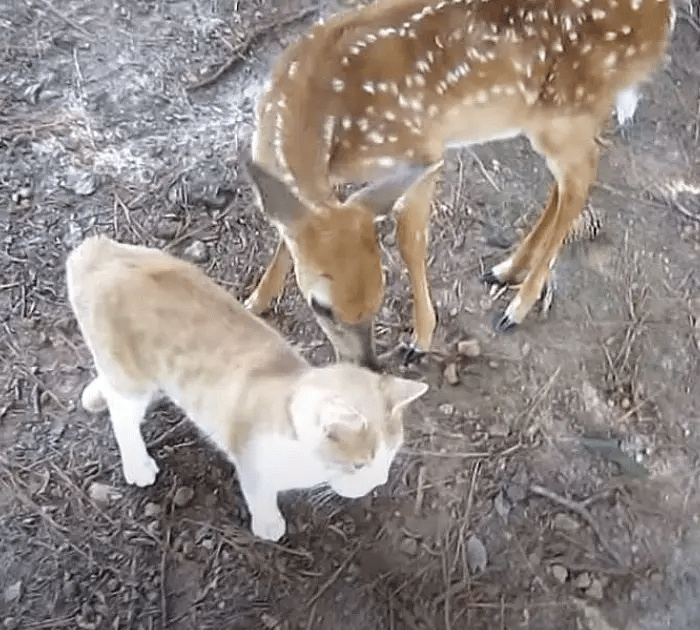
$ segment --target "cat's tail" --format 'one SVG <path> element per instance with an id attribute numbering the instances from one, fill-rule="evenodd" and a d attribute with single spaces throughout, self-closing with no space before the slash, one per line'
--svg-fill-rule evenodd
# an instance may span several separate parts
<path id="1" fill-rule="evenodd" d="M 117 243 L 105 235 L 89 236 L 69 254 L 66 260 L 66 280 L 69 300 L 76 314 L 81 310 L 82 296 L 89 285 L 88 278 L 94 275 L 98 268 L 109 257 L 110 251 L 118 247 Z"/>
<path id="2" fill-rule="evenodd" d="M 113 240 L 104 235 L 89 236 L 68 255 L 66 262 L 66 270 L 69 286 L 74 283 L 72 281 L 84 276 L 88 273 L 104 260 L 108 251 L 114 249 L 117 245 Z"/>

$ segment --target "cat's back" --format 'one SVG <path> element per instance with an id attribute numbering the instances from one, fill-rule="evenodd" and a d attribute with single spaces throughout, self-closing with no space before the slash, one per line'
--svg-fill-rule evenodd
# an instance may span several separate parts
<path id="1" fill-rule="evenodd" d="M 290 366 L 302 360 L 277 331 L 249 312 L 231 295 L 194 265 L 155 249 L 119 243 L 103 235 L 88 238 L 67 257 L 66 266 L 69 299 L 86 335 L 112 354 L 118 349 L 120 354 L 128 354 L 129 362 L 141 364 L 150 356 L 159 358 L 170 365 L 202 362 L 206 359 L 213 369 L 219 369 L 217 357 L 222 361 L 266 363 L 269 358 L 287 357 Z M 143 364 L 143 370 L 152 371 Z"/>

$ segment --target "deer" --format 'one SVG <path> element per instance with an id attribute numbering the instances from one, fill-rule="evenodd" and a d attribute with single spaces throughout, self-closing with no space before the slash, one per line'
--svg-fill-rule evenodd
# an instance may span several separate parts
<path id="1" fill-rule="evenodd" d="M 404 354 L 406 362 L 416 360 L 430 350 L 437 319 L 428 284 L 426 262 L 430 208 L 446 150 L 523 135 L 544 158 L 554 181 L 546 205 L 532 228 L 506 258 L 488 269 L 481 277 L 486 284 L 518 288 L 505 309 L 496 313 L 492 328 L 502 334 L 521 324 L 544 290 L 560 250 L 579 220 L 597 171 L 600 135 L 614 109 L 621 124 L 633 117 L 642 86 L 662 62 L 676 18 L 671 0 L 380 0 L 319 21 L 279 56 L 257 103 L 255 132 L 246 166 L 259 205 L 282 236 L 273 257 L 245 305 L 255 313 L 262 314 L 283 289 L 287 274 L 293 266 L 298 286 L 335 349 L 337 358 L 377 368 L 373 323 L 384 296 L 384 275 L 374 222 L 394 211 L 399 252 L 409 275 L 413 297 L 413 334 Z M 366 185 L 342 200 L 335 192 L 335 185 L 352 182 Z"/>

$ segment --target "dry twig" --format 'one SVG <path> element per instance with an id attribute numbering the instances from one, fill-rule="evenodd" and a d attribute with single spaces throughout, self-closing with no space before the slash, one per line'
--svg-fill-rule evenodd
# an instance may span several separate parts
<path id="1" fill-rule="evenodd" d="M 536 484 L 532 484 L 529 489 L 533 493 L 546 498 L 574 512 L 583 518 L 591 528 L 598 539 L 601 545 L 614 560 L 620 565 L 625 565 L 620 557 L 606 540 L 591 513 L 585 506 L 587 502 L 576 502 L 565 498 L 543 487 Z"/>

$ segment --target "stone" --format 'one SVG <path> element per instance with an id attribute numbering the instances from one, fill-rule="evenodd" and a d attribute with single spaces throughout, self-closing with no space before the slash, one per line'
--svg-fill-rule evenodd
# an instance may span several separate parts
<path id="1" fill-rule="evenodd" d="M 413 556 L 417 554 L 418 550 L 418 543 L 415 538 L 411 537 L 405 537 L 400 544 L 400 550 L 404 553 L 408 555 Z"/>
<path id="2" fill-rule="evenodd" d="M 18 580 L 5 588 L 4 593 L 4 599 L 6 603 L 11 603 L 18 600 L 21 596 L 22 592 L 22 581 Z"/>
<path id="3" fill-rule="evenodd" d="M 561 584 L 564 584 L 568 578 L 569 573 L 567 568 L 559 564 L 555 564 L 551 566 L 551 571 L 552 575 L 557 582 Z"/>
<path id="4" fill-rule="evenodd" d="M 155 517 L 160 515 L 162 511 L 160 505 L 152 502 L 147 502 L 144 508 L 144 516 L 147 518 Z"/>
<path id="5" fill-rule="evenodd" d="M 591 579 L 590 575 L 586 572 L 582 572 L 582 573 L 578 575 L 574 581 L 574 586 L 581 589 L 587 589 L 591 584 Z"/>
<path id="6" fill-rule="evenodd" d="M 474 338 L 469 339 L 458 341 L 457 348 L 457 353 L 461 356 L 471 358 L 475 358 L 481 356 L 481 349 L 479 341 Z"/>
<path id="7" fill-rule="evenodd" d="M 186 506 L 190 503 L 194 496 L 194 492 L 192 488 L 185 486 L 178 488 L 175 494 L 173 500 L 173 504 L 177 507 L 181 508 Z"/>
<path id="8" fill-rule="evenodd" d="M 452 386 L 459 384 L 460 378 L 458 372 L 456 363 L 449 363 L 446 367 L 444 371 L 443 375 L 447 383 Z"/>
<path id="9" fill-rule="evenodd" d="M 592 599 L 599 600 L 603 599 L 603 586 L 601 582 L 597 579 L 593 579 L 589 587 L 585 591 L 586 595 Z"/>
<path id="10" fill-rule="evenodd" d="M 577 531 L 580 527 L 580 523 L 573 517 L 565 513 L 559 513 L 553 518 L 552 525 L 553 528 L 560 531 L 571 532 Z"/>
<path id="11" fill-rule="evenodd" d="M 198 263 L 202 263 L 207 261 L 209 256 L 207 247 L 205 243 L 196 239 L 189 245 L 185 249 L 183 253 L 184 256 L 193 262 Z"/>

